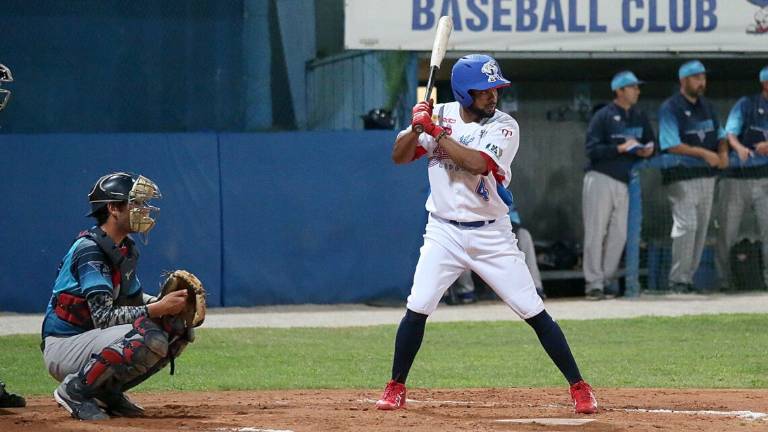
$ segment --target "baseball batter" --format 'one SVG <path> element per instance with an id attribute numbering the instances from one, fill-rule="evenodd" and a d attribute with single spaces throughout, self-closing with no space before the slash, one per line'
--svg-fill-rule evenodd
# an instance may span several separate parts
<path id="1" fill-rule="evenodd" d="M 505 188 L 509 183 L 511 175 L 510 165 L 519 147 L 519 130 L 517 122 L 510 116 L 496 109 L 499 89 L 511 84 L 504 78 L 496 61 L 487 55 L 468 55 L 458 60 L 452 69 L 451 84 L 456 102 L 432 106 L 431 102 L 421 102 L 414 106 L 411 126 L 399 134 L 395 142 L 392 157 L 396 164 L 408 163 L 425 155 L 428 159 L 428 170 L 431 192 L 425 205 L 429 216 L 405 316 L 400 323 L 396 337 L 392 375 L 382 397 L 376 402 L 377 409 L 392 410 L 406 407 L 406 379 L 422 341 L 427 318 L 435 310 L 442 295 L 463 271 L 471 269 L 484 279 L 502 300 L 534 329 L 543 347 L 571 385 L 570 392 L 577 413 L 593 413 L 597 411 L 597 403 L 591 388 L 582 378 L 561 329 L 545 310 L 517 243 L 507 212 Z M 417 125 L 423 127 L 424 132 L 418 135 L 414 130 Z"/>

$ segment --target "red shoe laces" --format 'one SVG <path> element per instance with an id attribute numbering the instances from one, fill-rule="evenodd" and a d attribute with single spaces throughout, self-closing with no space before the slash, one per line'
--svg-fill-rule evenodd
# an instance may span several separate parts
<path id="1" fill-rule="evenodd" d="M 592 401 L 592 393 L 590 387 L 586 383 L 582 383 L 577 385 L 574 389 L 574 396 L 578 403 L 582 403 L 586 402 L 591 403 Z"/>
<path id="2" fill-rule="evenodd" d="M 400 392 L 396 383 L 392 383 L 387 386 L 384 394 L 383 399 L 386 400 L 394 399 Z"/>

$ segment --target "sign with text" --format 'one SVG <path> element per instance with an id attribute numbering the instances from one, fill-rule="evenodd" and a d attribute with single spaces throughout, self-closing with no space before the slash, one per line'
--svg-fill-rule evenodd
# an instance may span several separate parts
<path id="1" fill-rule="evenodd" d="M 557 52 L 561 51 L 592 52 L 596 51 L 663 52 L 691 51 L 700 52 L 768 52 L 768 0 L 385 0 L 347 0 L 345 8 L 345 44 L 348 49 L 367 49 L 427 51 L 431 49 L 435 28 L 440 16 L 449 15 L 453 18 L 454 29 L 449 42 L 449 50 L 472 51 L 528 51 Z"/>

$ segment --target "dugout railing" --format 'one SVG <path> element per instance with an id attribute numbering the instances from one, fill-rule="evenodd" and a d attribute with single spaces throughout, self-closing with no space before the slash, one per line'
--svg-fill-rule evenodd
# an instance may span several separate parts
<path id="1" fill-rule="evenodd" d="M 661 255 L 660 248 L 654 249 L 655 245 L 653 241 L 643 237 L 643 211 L 644 207 L 642 174 L 651 170 L 659 170 L 673 168 L 688 168 L 707 167 L 706 162 L 699 158 L 665 153 L 637 163 L 632 169 L 628 186 L 629 200 L 629 205 L 627 229 L 627 240 L 625 248 L 625 297 L 636 297 L 640 295 L 641 289 L 650 289 L 664 291 L 667 287 L 660 287 L 647 277 L 644 287 L 640 278 L 647 272 L 651 274 L 660 270 L 659 260 L 666 259 Z M 755 154 L 742 163 L 736 155 L 731 152 L 729 162 L 729 167 L 751 168 L 768 165 L 768 157 Z M 656 214 L 655 217 L 664 217 L 668 219 L 659 222 L 665 225 L 667 238 L 669 238 L 668 226 L 671 226 L 672 215 L 667 212 L 663 215 Z M 644 242 L 647 247 L 645 260 L 646 267 L 642 269 L 641 246 Z M 705 250 L 704 263 L 711 258 L 712 250 Z M 716 206 L 726 204 L 715 201 L 712 211 L 712 220 L 715 216 Z M 660 188 L 657 193 L 666 195 L 664 189 Z"/>

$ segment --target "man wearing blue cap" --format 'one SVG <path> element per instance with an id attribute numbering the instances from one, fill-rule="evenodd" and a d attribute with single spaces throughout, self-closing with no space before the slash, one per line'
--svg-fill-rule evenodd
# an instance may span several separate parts
<path id="1" fill-rule="evenodd" d="M 735 244 L 741 222 L 745 209 L 752 208 L 758 224 L 762 246 L 763 278 L 768 285 L 768 164 L 748 167 L 735 166 L 727 170 L 719 185 L 718 200 L 719 206 L 718 219 L 720 226 L 718 238 L 717 263 L 721 278 L 721 286 L 725 289 L 732 288 L 729 283 L 730 279 L 730 249 Z M 768 65 L 761 70 L 759 77 L 762 88 L 761 93 L 743 97 L 736 103 L 730 112 L 726 125 L 726 131 L 731 150 L 737 154 L 740 161 L 745 162 L 751 158 L 764 158 L 768 163 Z"/>
<path id="2" fill-rule="evenodd" d="M 684 63 L 679 70 L 680 92 L 666 100 L 661 106 L 659 111 L 660 145 L 662 151 L 702 159 L 707 163 L 707 167 L 676 167 L 662 170 L 662 182 L 666 187 L 673 214 L 672 241 L 672 259 L 669 281 L 670 290 L 677 292 L 693 292 L 693 276 L 699 265 L 707 234 L 714 193 L 715 177 L 720 170 L 728 167 L 728 144 L 713 105 L 703 96 L 706 89 L 706 69 L 699 60 Z"/>
<path id="3" fill-rule="evenodd" d="M 586 298 L 599 301 L 605 297 L 605 290 L 615 279 L 626 240 L 627 225 L 629 172 L 636 161 L 650 156 L 654 150 L 654 132 L 646 114 L 635 107 L 640 94 L 639 86 L 642 82 L 630 71 L 616 73 L 610 85 L 615 95 L 613 102 L 600 109 L 593 117 L 588 128 L 586 140 L 586 153 L 588 160 L 583 186 L 584 251 L 583 264 Z"/>
<path id="4" fill-rule="evenodd" d="M 443 294 L 462 272 L 471 270 L 478 274 L 509 307 L 534 330 L 543 348 L 568 382 L 575 412 L 589 414 L 597 412 L 597 403 L 592 388 L 584 381 L 561 328 L 546 311 L 513 233 L 507 205 L 512 162 L 520 145 L 520 129 L 514 118 L 497 109 L 498 90 L 511 84 L 504 76 L 496 60 L 486 55 L 475 54 L 461 57 L 452 68 L 451 86 L 456 102 L 434 105 L 430 101 L 414 105 L 411 126 L 397 135 L 391 157 L 396 164 L 406 164 L 425 156 L 431 192 L 425 206 L 429 214 L 422 246 L 405 312 L 396 334 L 391 378 L 376 405 L 379 410 L 394 410 L 405 408 L 407 399 L 406 381 L 423 339 L 427 319 L 436 309 Z"/>

